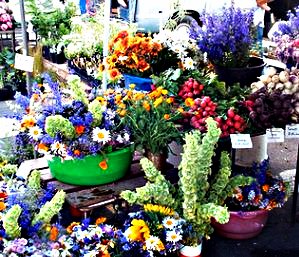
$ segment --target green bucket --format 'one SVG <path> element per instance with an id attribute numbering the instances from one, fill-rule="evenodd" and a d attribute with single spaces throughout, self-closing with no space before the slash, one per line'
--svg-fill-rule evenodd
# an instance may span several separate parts
<path id="1" fill-rule="evenodd" d="M 132 147 L 122 149 L 106 154 L 108 168 L 104 170 L 100 168 L 99 163 L 105 159 L 102 155 L 92 155 L 86 156 L 82 159 L 67 160 L 61 161 L 60 157 L 55 157 L 51 160 L 48 161 L 48 163 L 52 176 L 59 181 L 69 184 L 86 186 L 99 185 L 109 183 L 120 179 L 125 176 L 126 172 L 130 169 L 132 158 Z"/>

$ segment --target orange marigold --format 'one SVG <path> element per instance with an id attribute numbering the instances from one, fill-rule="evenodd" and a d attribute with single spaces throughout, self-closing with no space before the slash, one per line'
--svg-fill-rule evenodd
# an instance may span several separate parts
<path id="1" fill-rule="evenodd" d="M 103 217 L 99 217 L 98 219 L 97 217 L 95 224 L 98 225 L 103 223 L 106 222 L 107 218 Z"/>
<path id="2" fill-rule="evenodd" d="M 104 160 L 99 163 L 99 167 L 104 170 L 106 170 L 108 167 L 106 160 Z"/>
<path id="3" fill-rule="evenodd" d="M 0 204 L 0 211 L 2 211 L 6 209 L 6 207 L 5 203 L 1 201 Z"/>
<path id="4" fill-rule="evenodd" d="M 143 104 L 143 108 L 147 111 L 149 112 L 151 108 L 151 107 L 148 101 L 144 101 Z"/>
<path id="5" fill-rule="evenodd" d="M 78 135 L 79 135 L 83 134 L 85 130 L 85 126 L 81 125 L 77 125 L 76 127 L 75 125 L 75 130 Z"/>
<path id="6" fill-rule="evenodd" d="M 52 241 L 56 241 L 58 236 L 59 232 L 58 228 L 56 226 L 52 226 L 50 232 L 49 239 Z"/>

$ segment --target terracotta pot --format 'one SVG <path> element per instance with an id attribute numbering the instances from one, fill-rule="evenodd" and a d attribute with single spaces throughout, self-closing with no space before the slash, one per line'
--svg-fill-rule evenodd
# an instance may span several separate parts
<path id="1" fill-rule="evenodd" d="M 179 257 L 200 257 L 202 249 L 202 244 L 200 244 L 196 246 L 183 246 L 179 251 Z"/>
<path id="2" fill-rule="evenodd" d="M 248 239 L 256 236 L 260 234 L 267 221 L 268 217 L 268 210 L 256 210 L 258 211 L 253 211 L 241 212 L 243 211 L 235 212 L 230 211 L 230 218 L 228 223 L 224 224 L 220 224 L 212 220 L 212 224 L 216 232 L 220 235 L 227 238 L 236 239 Z"/>
<path id="3" fill-rule="evenodd" d="M 166 167 L 167 154 L 154 154 L 151 152 L 146 150 L 145 155 L 154 165 L 159 171 L 164 171 Z"/>

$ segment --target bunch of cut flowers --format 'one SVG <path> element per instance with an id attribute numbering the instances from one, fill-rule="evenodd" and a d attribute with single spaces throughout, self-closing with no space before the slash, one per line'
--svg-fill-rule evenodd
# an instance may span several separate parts
<path id="1" fill-rule="evenodd" d="M 121 123 L 121 119 L 117 113 L 117 107 L 113 90 L 108 90 L 99 96 L 89 99 L 78 76 L 71 76 L 67 82 L 71 89 L 67 94 L 61 90 L 59 83 L 52 80 L 48 74 L 44 74 L 44 80 L 43 84 L 35 84 L 33 87 L 33 93 L 29 99 L 17 93 L 16 100 L 25 110 L 25 114 L 19 117 L 20 121 L 19 133 L 16 139 L 17 145 L 16 150 L 21 153 L 24 146 L 29 145 L 40 154 L 44 154 L 53 156 L 57 156 L 63 159 L 69 159 L 82 158 L 87 155 L 102 154 L 105 158 L 105 154 L 109 153 L 115 150 L 126 148 L 131 144 L 129 132 L 125 125 Z M 103 169 L 107 168 L 106 157 L 99 166 Z"/>
<path id="2" fill-rule="evenodd" d="M 3 256 L 51 256 L 48 243 L 55 239 L 59 232 L 61 226 L 52 219 L 59 214 L 65 199 L 65 193 L 62 191 L 57 191 L 50 184 L 46 189 L 42 189 L 40 185 L 40 173 L 37 171 L 32 171 L 29 177 L 25 179 L 16 175 L 17 165 L 5 164 L 1 167 L 2 180 L 0 182 L 0 215 L 1 219 L 0 224 L 0 250 Z"/>
<path id="3" fill-rule="evenodd" d="M 227 199 L 226 203 L 231 211 L 244 211 L 261 210 L 259 209 L 268 210 L 272 210 L 273 208 L 282 207 L 288 199 L 289 192 L 290 193 L 288 185 L 280 178 L 274 176 L 271 172 L 269 168 L 269 160 L 265 160 L 259 164 L 255 163 L 253 164 L 252 168 L 240 171 L 245 175 L 253 177 L 256 181 L 249 185 L 235 188 L 235 191 L 231 198 Z"/>
<path id="4" fill-rule="evenodd" d="M 119 240 L 120 248 L 122 252 L 122 256 L 163 256 L 176 253 L 181 247 L 186 234 L 188 224 L 185 220 L 181 218 L 172 209 L 159 205 L 148 204 L 144 205 L 142 210 L 128 214 L 128 218 L 125 222 Z"/>
<path id="5" fill-rule="evenodd" d="M 12 15 L 12 12 L 7 5 L 6 2 L 2 1 L 4 2 L 0 2 L 0 29 L 1 31 L 5 31 L 13 29 L 14 21 L 14 19 Z"/>

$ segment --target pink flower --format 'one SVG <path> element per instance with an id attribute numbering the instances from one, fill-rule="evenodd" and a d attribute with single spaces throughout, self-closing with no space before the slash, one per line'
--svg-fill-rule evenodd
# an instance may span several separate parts
<path id="1" fill-rule="evenodd" d="M 6 14 L 3 14 L 1 15 L 3 22 L 8 22 L 9 21 L 10 23 L 11 19 L 10 15 L 5 13 Z"/>
<path id="2" fill-rule="evenodd" d="M 6 31 L 8 29 L 8 25 L 6 24 L 2 24 L 0 27 L 2 31 Z"/>
<path id="3" fill-rule="evenodd" d="M 8 27 L 9 28 L 11 29 L 13 25 L 12 22 L 9 21 L 6 23 Z"/>

